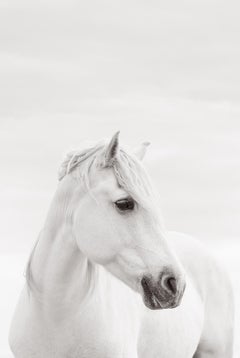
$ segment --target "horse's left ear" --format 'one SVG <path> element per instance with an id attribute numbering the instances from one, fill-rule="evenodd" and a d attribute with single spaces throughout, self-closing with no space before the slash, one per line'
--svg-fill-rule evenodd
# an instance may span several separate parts
<path id="1" fill-rule="evenodd" d="M 133 153 L 136 155 L 139 160 L 143 160 L 144 157 L 146 153 L 147 148 L 150 144 L 150 142 L 143 142 L 141 145 L 134 149 Z"/>
<path id="2" fill-rule="evenodd" d="M 107 147 L 106 151 L 105 152 L 105 159 L 104 166 L 107 167 L 111 167 L 118 154 L 119 146 L 119 135 L 120 131 L 119 131 L 115 133 Z"/>

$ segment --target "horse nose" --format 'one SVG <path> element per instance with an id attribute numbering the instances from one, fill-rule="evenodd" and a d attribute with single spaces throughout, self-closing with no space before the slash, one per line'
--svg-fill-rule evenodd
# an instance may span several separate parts
<path id="1" fill-rule="evenodd" d="M 182 278 L 171 273 L 169 272 L 162 273 L 158 276 L 158 280 L 155 280 L 152 275 L 144 275 L 141 280 L 141 285 L 143 290 L 144 296 L 144 302 L 146 306 L 152 309 L 156 309 L 171 308 L 177 307 L 180 303 L 185 289 L 185 280 Z"/>

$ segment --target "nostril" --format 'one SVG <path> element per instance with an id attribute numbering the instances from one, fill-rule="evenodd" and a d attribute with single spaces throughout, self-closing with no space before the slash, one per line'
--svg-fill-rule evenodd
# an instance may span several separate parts
<path id="1" fill-rule="evenodd" d="M 164 281 L 164 285 L 168 291 L 170 291 L 174 296 L 177 292 L 177 282 L 175 278 L 175 277 L 170 276 L 172 277 L 166 277 Z"/>

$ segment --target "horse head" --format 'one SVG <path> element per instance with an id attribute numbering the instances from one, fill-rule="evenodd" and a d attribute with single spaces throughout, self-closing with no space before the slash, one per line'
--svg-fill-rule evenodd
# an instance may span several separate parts
<path id="1" fill-rule="evenodd" d="M 85 150 L 73 152 L 69 154 L 60 169 L 60 176 L 61 182 L 74 181 L 76 188 L 73 195 L 72 216 L 72 230 L 79 249 L 91 262 L 102 266 L 134 290 L 140 293 L 146 306 L 151 309 L 173 308 L 180 304 L 185 286 L 184 270 L 167 242 L 165 231 L 159 211 L 158 197 L 141 161 L 145 153 L 148 143 L 144 143 L 135 152 L 122 148 L 119 144 L 119 133 L 116 133 L 109 143 L 101 143 Z"/>

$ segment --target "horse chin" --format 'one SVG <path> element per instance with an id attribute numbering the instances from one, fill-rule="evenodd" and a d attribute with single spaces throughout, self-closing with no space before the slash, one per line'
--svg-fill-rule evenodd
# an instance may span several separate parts
<path id="1" fill-rule="evenodd" d="M 143 299 L 143 301 L 146 307 L 152 310 L 156 310 L 167 309 L 175 308 L 180 305 L 180 301 L 182 300 L 176 302 L 175 300 L 165 301 L 166 300 L 161 300 L 157 297 L 154 295 L 149 296 L 144 294 Z"/>

